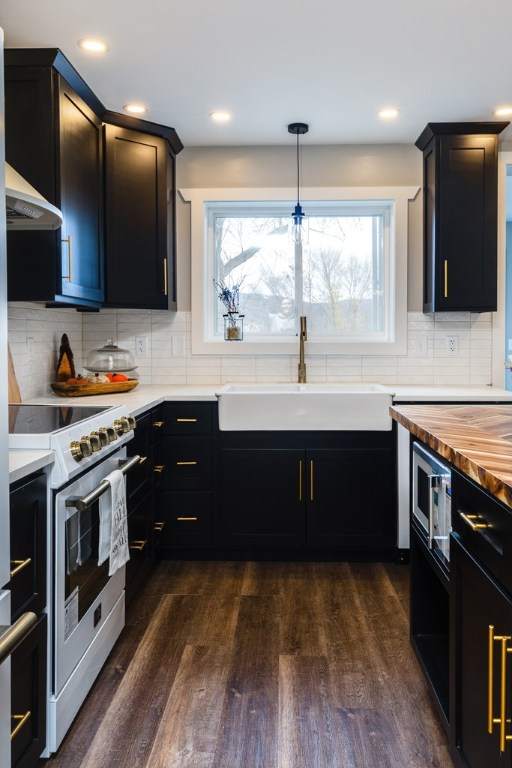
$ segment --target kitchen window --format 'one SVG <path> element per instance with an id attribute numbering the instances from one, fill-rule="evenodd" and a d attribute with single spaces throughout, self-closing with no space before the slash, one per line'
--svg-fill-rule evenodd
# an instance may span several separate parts
<path id="1" fill-rule="evenodd" d="M 290 354 L 296 352 L 299 315 L 308 317 L 308 354 L 405 354 L 406 341 L 407 275 L 407 202 L 416 195 L 417 188 L 383 188 L 305 189 L 300 199 L 306 215 L 303 242 L 296 245 L 290 234 L 291 212 L 295 203 L 292 190 L 181 190 L 182 197 L 192 202 L 192 351 L 196 353 L 247 354 Z M 244 342 L 234 344 L 224 340 L 223 314 L 227 311 L 217 296 L 223 284 L 230 289 L 238 285 L 240 312 L 244 314 Z"/>

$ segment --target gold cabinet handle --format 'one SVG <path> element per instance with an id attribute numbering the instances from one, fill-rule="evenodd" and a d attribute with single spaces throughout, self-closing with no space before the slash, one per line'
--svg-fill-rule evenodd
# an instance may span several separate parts
<path id="1" fill-rule="evenodd" d="M 165 522 L 164 521 L 154 522 L 154 526 L 153 530 L 156 532 L 161 532 L 164 530 L 165 526 Z"/>
<path id="2" fill-rule="evenodd" d="M 485 529 L 490 527 L 486 522 L 479 523 L 474 521 L 481 519 L 478 515 L 470 514 L 463 513 L 462 511 L 458 510 L 459 515 L 462 520 L 472 529 L 470 530 L 476 531 L 481 529 Z"/>
<path id="3" fill-rule="evenodd" d="M 139 458 L 139 462 L 137 463 L 141 464 L 145 463 L 147 460 L 147 456 L 140 456 Z"/>
<path id="4" fill-rule="evenodd" d="M 135 540 L 129 543 L 129 548 L 130 550 L 141 551 L 145 548 L 147 544 L 147 540 Z"/>
<path id="5" fill-rule="evenodd" d="M 499 733 L 500 753 L 505 752 L 506 742 L 512 740 L 512 735 L 506 735 L 506 726 L 507 722 L 506 713 L 507 704 L 506 699 L 507 671 L 507 653 L 512 653 L 512 647 L 507 647 L 507 642 L 511 640 L 511 636 L 494 635 L 494 626 L 489 624 L 488 631 L 488 732 L 492 735 L 494 724 L 500 725 Z M 493 701 L 494 697 L 493 682 L 494 656 L 494 642 L 499 642 L 501 646 L 500 660 L 501 658 L 500 681 L 499 704 L 499 717 L 494 717 L 493 712 Z"/>
<path id="6" fill-rule="evenodd" d="M 299 462 L 299 496 L 298 500 L 302 502 L 302 485 L 303 463 L 301 459 Z"/>
<path id="7" fill-rule="evenodd" d="M 155 465 L 152 471 L 159 474 L 163 472 L 165 468 L 165 465 Z"/>
<path id="8" fill-rule="evenodd" d="M 67 238 L 62 239 L 61 243 L 67 243 L 68 247 L 68 275 L 62 275 L 62 279 L 66 279 L 72 282 L 72 239 L 70 234 Z"/>
<path id="9" fill-rule="evenodd" d="M 185 521 L 189 522 L 192 521 L 196 521 L 198 520 L 197 516 L 186 517 L 184 516 L 180 516 L 175 519 L 178 521 Z"/>
<path id="10" fill-rule="evenodd" d="M 313 460 L 310 460 L 310 501 L 314 501 L 314 464 Z"/>
<path id="11" fill-rule="evenodd" d="M 164 284 L 164 295 L 167 296 L 168 294 L 168 285 L 167 264 L 167 259 L 163 259 L 163 264 Z"/>
<path id="12" fill-rule="evenodd" d="M 444 260 L 444 297 L 447 298 L 448 296 L 448 260 Z"/>
<path id="13" fill-rule="evenodd" d="M 30 710 L 21 715 L 11 715 L 12 720 L 16 721 L 17 723 L 10 736 L 10 741 L 14 740 L 17 735 L 28 721 L 31 716 L 31 712 Z"/>
<path id="14" fill-rule="evenodd" d="M 197 423 L 198 419 L 196 418 L 176 418 L 176 422 L 179 423 Z"/>
<path id="15" fill-rule="evenodd" d="M 154 421 L 152 425 L 157 428 L 161 428 L 163 427 L 165 422 L 163 421 Z"/>
<path id="16" fill-rule="evenodd" d="M 18 573 L 31 564 L 32 560 L 30 557 L 24 560 L 15 560 L 11 561 L 11 565 L 15 566 L 10 572 L 10 577 L 12 578 Z"/>
<path id="17" fill-rule="evenodd" d="M 194 466 L 198 464 L 198 462 L 196 461 L 177 461 L 176 464 L 178 466 Z"/>

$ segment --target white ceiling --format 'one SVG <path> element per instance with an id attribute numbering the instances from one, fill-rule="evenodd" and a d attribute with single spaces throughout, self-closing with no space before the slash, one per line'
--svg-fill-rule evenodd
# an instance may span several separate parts
<path id="1" fill-rule="evenodd" d="M 286 144 L 296 141 L 287 131 L 288 122 L 299 121 L 310 123 L 310 131 L 300 144 L 413 143 L 427 122 L 494 120 L 493 109 L 512 102 L 510 39 L 512 28 L 512 2 L 505 0 L 357 0 L 194 0 L 2 0 L 0 24 L 4 29 L 6 47 L 60 47 L 109 110 L 120 111 L 128 101 L 142 101 L 150 107 L 146 119 L 174 127 L 185 146 Z M 77 47 L 77 39 L 89 35 L 99 36 L 110 44 L 110 52 L 102 57 L 90 57 Z M 378 109 L 392 105 L 402 109 L 398 121 L 383 123 L 377 116 Z M 214 124 L 207 115 L 217 108 L 231 111 L 234 119 L 227 125 Z M 512 138 L 511 128 L 502 137 Z"/>

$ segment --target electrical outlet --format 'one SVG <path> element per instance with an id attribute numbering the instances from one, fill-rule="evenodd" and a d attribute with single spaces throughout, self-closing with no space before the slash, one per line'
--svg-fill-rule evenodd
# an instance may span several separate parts
<path id="1" fill-rule="evenodd" d="M 448 355 L 453 356 L 458 355 L 459 351 L 459 336 L 450 336 L 446 338 L 447 348 Z"/>
<path id="2" fill-rule="evenodd" d="M 147 336 L 139 336 L 135 338 L 135 352 L 136 356 L 147 356 Z"/>

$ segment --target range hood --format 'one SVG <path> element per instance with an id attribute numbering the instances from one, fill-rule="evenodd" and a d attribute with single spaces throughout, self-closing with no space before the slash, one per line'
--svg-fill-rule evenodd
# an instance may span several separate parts
<path id="1" fill-rule="evenodd" d="M 5 163 L 6 211 L 7 229 L 28 230 L 54 230 L 62 226 L 63 218 L 61 212 L 54 206 L 47 201 L 19 174 L 7 163 Z"/>

